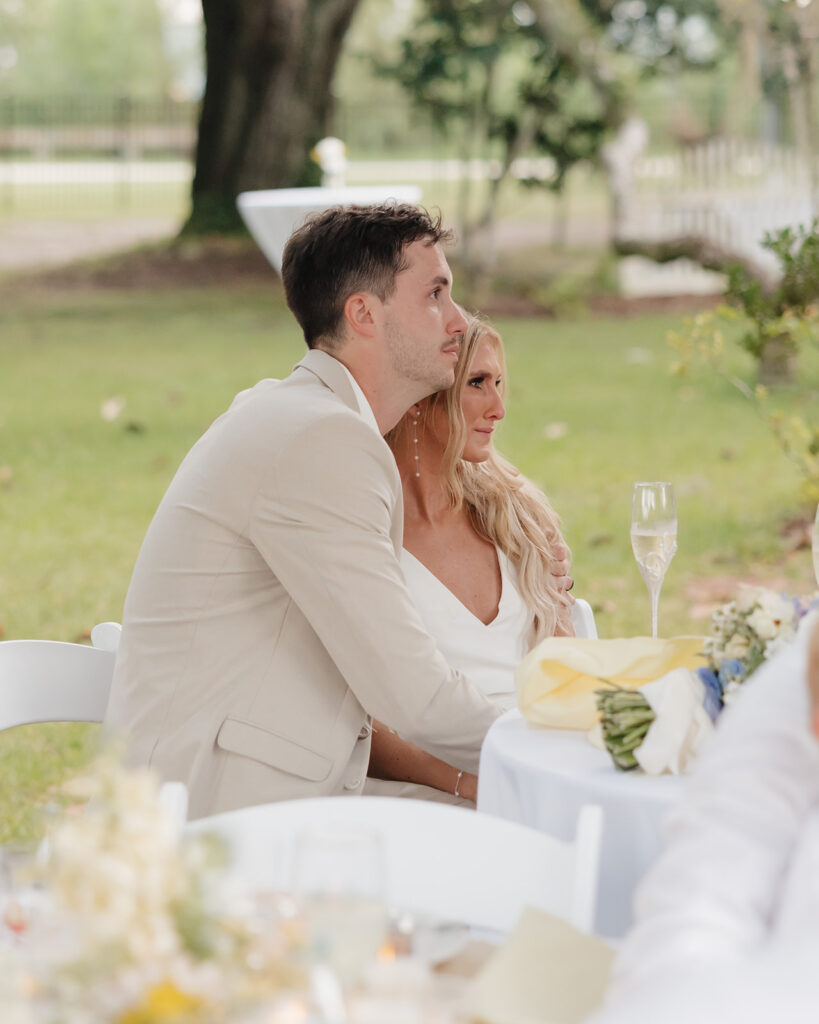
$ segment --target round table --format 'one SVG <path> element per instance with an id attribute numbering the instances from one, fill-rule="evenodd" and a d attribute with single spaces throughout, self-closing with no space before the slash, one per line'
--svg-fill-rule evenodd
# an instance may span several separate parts
<path id="1" fill-rule="evenodd" d="M 537 828 L 564 840 L 573 838 L 579 809 L 587 802 L 602 806 L 604 818 L 595 931 L 602 936 L 616 938 L 623 935 L 632 922 L 632 897 L 636 886 L 660 850 L 662 821 L 666 811 L 681 796 L 685 780 L 678 776 L 649 777 L 639 771 L 624 773 L 615 768 L 607 752 L 592 747 L 585 732 L 547 729 L 530 724 L 515 708 L 498 718 L 488 732 L 481 751 L 477 808 L 482 811 Z"/>

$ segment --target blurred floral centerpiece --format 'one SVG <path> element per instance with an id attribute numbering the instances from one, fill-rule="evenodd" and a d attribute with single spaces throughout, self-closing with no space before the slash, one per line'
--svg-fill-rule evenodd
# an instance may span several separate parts
<path id="1" fill-rule="evenodd" d="M 819 596 L 807 603 L 758 586 L 740 585 L 738 597 L 719 608 L 712 614 L 710 635 L 704 641 L 703 654 L 708 664 L 694 671 L 679 669 L 632 692 L 610 687 L 596 690 L 602 741 L 619 770 L 630 770 L 640 767 L 650 774 L 685 771 L 703 742 L 713 730 L 713 724 L 725 705 L 733 700 L 745 680 L 779 649 L 794 640 L 801 619 L 810 611 L 819 608 Z"/>
<path id="2" fill-rule="evenodd" d="M 740 585 L 738 597 L 713 612 L 711 623 L 711 635 L 705 640 L 704 653 L 708 661 L 708 668 L 698 670 L 705 684 L 718 692 L 724 704 L 730 703 L 747 677 L 780 648 L 794 639 L 799 622 L 810 609 L 797 598 L 791 598 L 758 586 Z"/>
<path id="3" fill-rule="evenodd" d="M 161 803 L 157 778 L 147 770 L 126 771 L 110 753 L 100 758 L 91 776 L 68 783 L 69 794 L 88 803 L 83 813 L 65 815 L 48 834 L 43 872 L 51 906 L 17 950 L 21 967 L 15 977 L 16 994 L 4 993 L 3 998 L 34 1007 L 30 1019 L 69 1024 L 188 1024 L 235 1019 L 301 981 L 293 959 L 294 938 L 285 925 L 263 927 L 240 899 L 230 907 L 224 882 L 225 851 L 215 838 L 204 836 L 183 843 L 173 814 Z"/>

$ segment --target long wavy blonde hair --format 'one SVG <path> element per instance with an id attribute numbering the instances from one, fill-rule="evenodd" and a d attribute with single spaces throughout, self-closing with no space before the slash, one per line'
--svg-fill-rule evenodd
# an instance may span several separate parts
<path id="1" fill-rule="evenodd" d="M 533 614 L 532 644 L 555 633 L 561 599 L 552 574 L 555 546 L 563 541 L 560 520 L 544 493 L 492 448 L 487 459 L 479 463 L 468 462 L 461 457 L 466 441 L 466 426 L 461 406 L 461 396 L 478 346 L 486 339 L 491 343 L 501 367 L 501 396 L 505 396 L 507 386 L 503 345 L 499 334 L 483 320 L 475 316 L 471 321 L 461 344 L 453 386 L 422 401 L 419 429 L 427 429 L 430 418 L 438 408 L 445 410 L 449 427 L 449 436 L 442 458 L 441 474 L 453 508 L 466 506 L 475 530 L 505 553 L 516 568 L 520 595 Z M 385 437 L 394 452 L 406 446 L 410 424 L 406 415 Z"/>

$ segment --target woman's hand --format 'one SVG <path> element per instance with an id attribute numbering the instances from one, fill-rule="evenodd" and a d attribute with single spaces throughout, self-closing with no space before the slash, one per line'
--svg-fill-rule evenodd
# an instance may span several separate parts
<path id="1" fill-rule="evenodd" d="M 477 792 L 478 776 L 470 773 L 464 772 L 460 780 L 458 787 L 459 796 L 460 796 L 474 803 L 477 803 Z"/>
<path id="2" fill-rule="evenodd" d="M 388 727 L 373 719 L 372 734 L 368 775 L 374 778 L 414 783 L 427 786 L 454 795 L 457 787 L 457 795 L 475 803 L 477 796 L 477 776 L 458 769 L 402 738 Z"/>

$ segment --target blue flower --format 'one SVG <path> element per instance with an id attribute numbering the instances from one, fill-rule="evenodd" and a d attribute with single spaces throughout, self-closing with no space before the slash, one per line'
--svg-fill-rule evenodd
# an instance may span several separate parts
<path id="1" fill-rule="evenodd" d="M 734 681 L 741 682 L 745 677 L 747 673 L 746 666 L 742 660 L 735 658 L 723 660 L 718 676 L 723 693 L 730 682 Z"/>
<path id="2" fill-rule="evenodd" d="M 701 667 L 697 671 L 698 676 L 704 685 L 703 705 L 713 723 L 722 709 L 723 704 L 722 695 L 723 688 L 717 674 L 710 668 Z"/>

